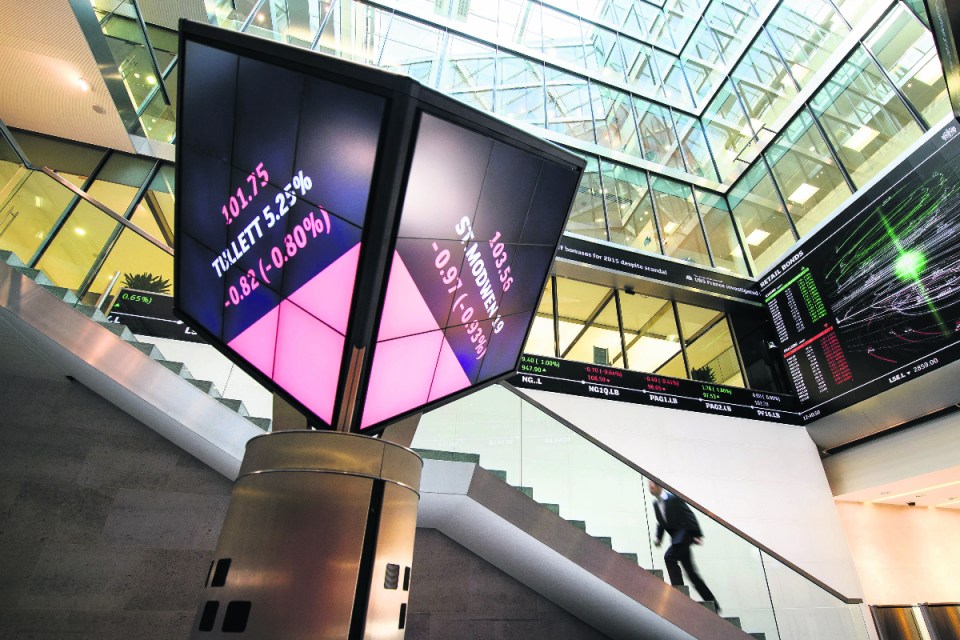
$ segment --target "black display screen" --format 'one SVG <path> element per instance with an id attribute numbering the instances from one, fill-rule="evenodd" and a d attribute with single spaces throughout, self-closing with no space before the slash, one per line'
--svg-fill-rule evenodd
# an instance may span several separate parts
<path id="1" fill-rule="evenodd" d="M 761 290 L 777 333 L 779 345 L 805 421 L 816 419 L 957 359 L 960 320 L 960 139 L 957 124 L 953 122 L 924 144 L 903 163 L 863 193 L 850 207 L 807 240 L 802 246 L 761 280 Z"/>
<path id="2" fill-rule="evenodd" d="M 240 34 L 184 22 L 182 33 L 178 114 L 175 311 L 204 337 L 260 380 L 324 424 L 372 431 L 399 417 L 449 399 L 514 372 L 585 163 L 580 158 L 421 86 L 408 78 Z"/>
<path id="3" fill-rule="evenodd" d="M 788 395 L 675 378 L 649 373 L 614 368 L 540 356 L 523 355 L 518 375 L 508 379 L 516 387 L 646 405 L 790 424 L 799 424 L 796 399 Z"/>
<path id="4" fill-rule="evenodd" d="M 568 210 L 577 184 L 574 171 L 536 155 L 428 113 L 421 114 L 404 200 L 363 418 L 363 426 L 514 371 L 562 230 L 553 212 Z"/>

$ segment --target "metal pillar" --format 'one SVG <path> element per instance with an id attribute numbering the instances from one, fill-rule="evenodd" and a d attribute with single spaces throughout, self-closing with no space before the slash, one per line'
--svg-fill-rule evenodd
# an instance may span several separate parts
<path id="1" fill-rule="evenodd" d="M 337 640 L 403 640 L 405 630 L 422 461 L 414 452 L 392 443 L 359 435 L 328 431 L 280 431 L 255 438 L 249 442 L 205 584 L 190 637 L 194 640 L 221 638 L 268 640 L 322 639 Z"/>

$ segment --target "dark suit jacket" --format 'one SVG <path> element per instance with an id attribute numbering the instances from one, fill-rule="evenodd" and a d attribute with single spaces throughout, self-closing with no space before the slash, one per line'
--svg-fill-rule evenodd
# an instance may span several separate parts
<path id="1" fill-rule="evenodd" d="M 690 541 L 697 537 L 702 537 L 702 533 L 695 515 L 688 505 L 680 498 L 668 493 L 664 503 L 665 518 L 661 513 L 658 505 L 654 502 L 654 511 L 658 523 L 656 541 L 660 542 L 665 531 L 670 535 L 672 545 Z"/>

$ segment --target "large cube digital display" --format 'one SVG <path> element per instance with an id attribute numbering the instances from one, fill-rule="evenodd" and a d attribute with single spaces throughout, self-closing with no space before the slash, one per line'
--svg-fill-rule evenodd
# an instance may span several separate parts
<path id="1" fill-rule="evenodd" d="M 244 35 L 186 22 L 182 26 L 178 115 L 175 307 L 178 314 L 241 366 L 323 424 L 373 432 L 393 420 L 510 375 L 515 369 L 585 163 L 579 158 L 400 76 Z"/>

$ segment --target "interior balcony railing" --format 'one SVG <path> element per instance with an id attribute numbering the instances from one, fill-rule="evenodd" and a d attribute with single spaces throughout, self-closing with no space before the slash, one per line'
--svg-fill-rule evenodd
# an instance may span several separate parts
<path id="1" fill-rule="evenodd" d="M 648 484 L 651 479 L 678 496 L 685 497 L 671 486 L 668 478 L 654 478 L 607 451 L 506 386 L 492 386 L 422 416 L 413 441 L 414 448 L 479 454 L 482 467 L 505 471 L 508 484 L 532 489 L 534 499 L 544 504 L 560 504 L 560 515 L 566 519 L 585 522 L 588 534 L 610 538 L 615 551 L 636 554 L 641 568 L 666 572 L 663 554 L 669 539 L 658 549 L 655 544 L 657 523 Z M 695 512 L 704 534 L 704 545 L 694 547 L 695 562 L 725 616 L 739 617 L 743 630 L 764 633 L 767 640 L 807 640 L 815 637 L 836 640 L 868 640 L 867 623 L 859 599 L 848 598 L 724 522 L 717 520 L 684 498 Z"/>
<path id="2" fill-rule="evenodd" d="M 41 269 L 56 286 L 75 291 L 79 299 L 78 304 L 93 305 L 107 310 L 118 285 L 138 275 L 149 274 L 168 284 L 172 282 L 173 248 L 164 240 L 132 221 L 139 208 L 148 206 L 147 192 L 149 180 L 145 181 L 124 213 L 118 213 L 100 200 L 48 167 L 33 165 L 22 152 L 8 130 L 0 122 L 0 249 L 10 251 L 24 258 L 28 267 Z"/>

